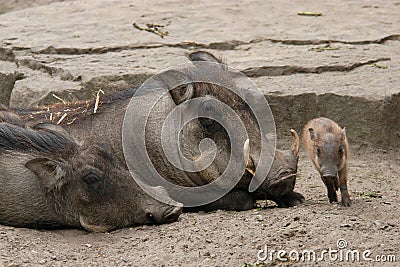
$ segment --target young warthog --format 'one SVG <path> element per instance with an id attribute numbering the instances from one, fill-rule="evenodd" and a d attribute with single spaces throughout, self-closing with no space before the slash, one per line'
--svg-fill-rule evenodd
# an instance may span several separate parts
<path id="1" fill-rule="evenodd" d="M 345 128 L 342 129 L 339 125 L 330 119 L 321 117 L 309 121 L 305 126 L 303 132 L 303 141 L 310 157 L 318 171 L 319 172 L 328 192 L 328 197 L 330 202 L 338 202 L 336 191 L 340 188 L 342 205 L 345 206 L 350 206 L 351 202 L 347 187 L 348 167 L 347 158 L 348 160 L 348 145 Z"/>
<path id="2" fill-rule="evenodd" d="M 157 224 L 176 221 L 182 210 L 182 205 L 171 200 L 171 204 L 177 205 L 167 205 L 151 198 L 134 182 L 128 171 L 120 167 L 112 155 L 101 145 L 79 145 L 73 140 L 56 129 L 56 125 L 41 125 L 34 129 L 28 129 L 5 123 L 0 123 L 0 223 L 12 226 L 38 228 L 80 227 L 89 231 L 102 232 L 133 225 L 142 224 Z M 168 198 L 166 191 L 162 188 L 153 188 L 160 194 Z"/>

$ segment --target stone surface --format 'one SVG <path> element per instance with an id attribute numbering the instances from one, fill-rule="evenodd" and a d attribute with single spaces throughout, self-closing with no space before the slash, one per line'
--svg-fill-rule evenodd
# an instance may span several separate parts
<path id="1" fill-rule="evenodd" d="M 224 58 L 230 66 L 240 70 L 253 79 L 269 100 L 277 123 L 278 134 L 288 140 L 288 129 L 293 128 L 300 130 L 307 120 L 317 116 L 328 116 L 348 128 L 353 144 L 389 147 L 400 147 L 399 95 L 400 91 L 400 54 L 400 3 L 396 1 L 377 1 L 373 3 L 356 1 L 325 2 L 315 1 L 282 1 L 278 4 L 273 1 L 230 2 L 225 0 L 209 2 L 189 1 L 170 1 L 134 2 L 126 0 L 112 1 L 53 1 L 39 0 L 17 6 L 12 0 L 6 7 L 0 5 L 0 11 L 21 10 L 2 14 L 0 20 L 0 83 L 1 88 L 0 101 L 15 107 L 42 105 L 58 102 L 60 98 L 69 101 L 91 98 L 100 88 L 107 92 L 139 85 L 150 76 L 170 66 L 187 62 L 184 54 L 199 49 L 206 50 Z M 159 25 L 158 30 L 169 33 L 164 38 L 147 31 L 141 31 L 133 26 L 134 21 L 141 28 L 148 24 Z M 323 16 L 315 17 L 298 16 L 299 11 L 322 12 Z"/>

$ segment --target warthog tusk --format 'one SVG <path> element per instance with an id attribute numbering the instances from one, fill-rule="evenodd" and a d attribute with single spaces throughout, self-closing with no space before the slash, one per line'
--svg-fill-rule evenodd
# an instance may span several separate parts
<path id="1" fill-rule="evenodd" d="M 246 162 L 247 163 L 250 158 L 250 146 L 249 139 L 245 139 L 247 140 L 244 143 L 243 150 L 244 162 Z"/>
<path id="2" fill-rule="evenodd" d="M 243 150 L 244 162 L 246 162 L 246 170 L 251 174 L 254 176 L 255 176 L 255 168 L 254 163 L 250 156 L 250 146 L 249 139 L 247 139 L 244 144 Z"/>

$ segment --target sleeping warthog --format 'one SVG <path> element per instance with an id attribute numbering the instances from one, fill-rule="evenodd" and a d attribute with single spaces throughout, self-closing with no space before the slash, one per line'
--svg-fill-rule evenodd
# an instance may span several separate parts
<path id="1" fill-rule="evenodd" d="M 348 167 L 348 145 L 345 128 L 344 130 L 336 123 L 330 119 L 321 117 L 311 120 L 305 125 L 303 133 L 303 141 L 310 157 L 318 171 L 319 172 L 328 192 L 328 197 L 330 202 L 338 202 L 336 191 L 340 188 L 342 204 L 344 206 L 350 206 L 351 202 L 347 187 Z"/>
<path id="2" fill-rule="evenodd" d="M 259 161 L 262 140 L 266 137 L 261 136 L 258 123 L 249 107 L 243 100 L 230 90 L 212 83 L 198 82 L 196 78 L 202 75 L 209 75 L 220 81 L 224 81 L 232 87 L 241 88 L 225 67 L 217 68 L 211 71 L 198 70 L 199 72 L 194 71 L 189 74 L 177 71 L 166 77 L 160 76 L 159 85 L 168 92 L 160 98 L 149 117 L 142 119 L 147 121 L 146 128 L 146 146 L 148 155 L 156 170 L 166 179 L 175 184 L 187 187 L 202 186 L 216 180 L 224 171 L 230 159 L 231 151 L 229 136 L 220 124 L 209 119 L 197 118 L 182 126 L 182 135 L 180 139 L 180 143 L 184 155 L 187 159 L 195 161 L 199 154 L 199 144 L 205 138 L 210 138 L 215 142 L 217 154 L 214 161 L 205 169 L 196 172 L 192 172 L 179 169 L 172 165 L 165 155 L 161 143 L 161 131 L 166 117 L 176 107 L 193 99 L 201 97 L 208 99 L 193 112 L 206 112 L 215 109 L 213 100 L 221 101 L 234 110 L 244 124 L 248 134 L 247 170 L 235 188 L 223 198 L 208 206 L 199 209 L 226 209 L 243 210 L 252 208 L 256 199 L 271 199 L 283 207 L 296 205 L 304 201 L 304 197 L 293 191 L 296 176 L 298 151 L 298 139 L 297 134 L 293 132 L 294 144 L 291 150 L 277 150 L 272 168 L 263 184 L 254 192 L 250 193 L 248 189 Z M 126 110 L 130 101 L 137 89 L 130 89 L 112 94 L 101 98 L 99 108 L 95 104 L 95 100 L 82 101 L 73 103 L 59 104 L 48 107 L 18 110 L 19 114 L 26 120 L 35 121 L 50 121 L 60 123 L 76 140 L 83 140 L 89 136 L 93 136 L 98 141 L 107 140 L 112 146 L 121 162 L 125 162 L 122 145 L 122 127 Z M 200 51 L 189 54 L 189 59 L 194 62 L 202 61 L 214 63 L 222 62 L 209 53 Z M 148 105 L 154 91 L 150 89 L 142 94 L 133 96 L 142 105 Z M 185 86 L 173 87 L 174 79 L 185 82 Z M 222 120 L 229 124 L 231 119 L 220 112 Z M 130 114 L 139 118 L 143 114 Z"/>
<path id="3" fill-rule="evenodd" d="M 5 123 L 0 123 L 0 223 L 12 226 L 38 228 L 81 227 L 89 231 L 102 232 L 133 225 L 142 224 L 157 224 L 176 221 L 182 210 L 182 205 L 173 206 L 162 203 L 148 196 L 132 179 L 129 172 L 120 167 L 111 154 L 101 145 L 79 145 L 60 131 L 54 131 L 56 126 L 39 125 L 36 129 L 28 129 Z M 160 193 L 168 197 L 163 188 L 154 188 Z"/>

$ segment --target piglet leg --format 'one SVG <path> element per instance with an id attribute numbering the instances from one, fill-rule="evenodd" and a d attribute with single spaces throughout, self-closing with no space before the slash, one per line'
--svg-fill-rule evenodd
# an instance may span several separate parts
<path id="1" fill-rule="evenodd" d="M 337 178 L 335 177 L 323 177 L 322 179 L 327 189 L 328 197 L 330 203 L 334 202 L 338 202 L 337 195 L 336 193 L 337 187 L 335 184 Z"/>
<path id="2" fill-rule="evenodd" d="M 341 204 L 344 206 L 350 206 L 351 204 L 351 200 L 348 192 L 347 185 L 348 168 L 346 163 L 343 169 L 339 171 L 339 186 L 341 193 Z"/>

